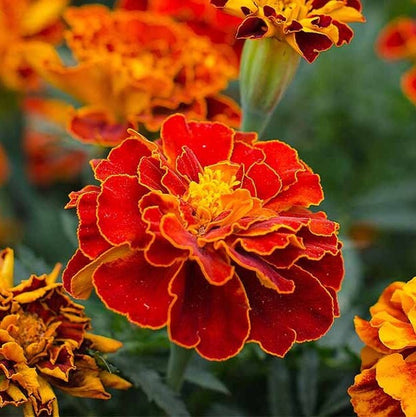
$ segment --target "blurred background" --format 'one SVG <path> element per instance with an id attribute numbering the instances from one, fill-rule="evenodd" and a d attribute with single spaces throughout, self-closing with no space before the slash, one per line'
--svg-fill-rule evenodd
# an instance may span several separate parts
<path id="1" fill-rule="evenodd" d="M 186 375 L 183 400 L 169 391 L 163 382 L 169 347 L 165 333 L 137 329 L 122 318 L 103 309 L 100 302 L 93 298 L 84 303 L 93 323 L 94 332 L 123 340 L 125 348 L 109 359 L 101 358 L 104 366 L 115 367 L 136 384 L 137 389 L 115 394 L 109 402 L 59 397 L 61 415 L 94 416 L 179 415 L 222 416 L 354 416 L 346 391 L 360 367 L 359 353 L 362 346 L 354 331 L 352 320 L 356 314 L 368 319 L 368 309 L 377 299 L 383 288 L 394 280 L 407 281 L 416 274 L 416 108 L 400 91 L 400 77 L 411 63 L 383 61 L 375 54 L 374 45 L 379 32 L 391 18 L 404 15 L 416 17 L 416 4 L 409 0 L 362 0 L 367 24 L 354 26 L 355 36 L 351 44 L 340 49 L 334 48 L 322 54 L 313 65 L 302 62 L 293 82 L 278 107 L 264 137 L 285 141 L 297 149 L 302 159 L 320 174 L 326 199 L 320 208 L 341 225 L 346 274 L 340 295 L 341 315 L 327 335 L 318 342 L 296 346 L 284 360 L 268 356 L 254 345 L 248 345 L 239 356 L 222 363 L 210 363 L 195 356 Z M 76 156 L 62 164 L 69 172 L 56 181 L 44 177 L 39 167 L 48 163 L 44 154 L 30 155 L 30 142 L 22 139 L 29 123 L 39 123 L 23 116 L 16 93 L 2 89 L 0 93 L 0 142 L 4 147 L 10 166 L 9 179 L 0 189 L 0 245 L 14 247 L 18 259 L 15 280 L 25 279 L 32 273 L 47 273 L 56 262 L 66 263 L 76 248 L 76 215 L 71 211 L 64 211 L 68 193 L 92 181 L 87 159 L 102 154 L 104 150 L 81 144 L 60 132 L 60 145 Z M 229 94 L 238 98 L 238 86 L 235 82 L 229 88 Z M 75 164 L 83 167 L 79 175 L 71 175 Z M 0 410 L 0 415 L 12 415 L 13 409 Z M 75 6 L 88 2 L 75 0 Z M 102 2 L 111 6 L 112 1 Z"/>

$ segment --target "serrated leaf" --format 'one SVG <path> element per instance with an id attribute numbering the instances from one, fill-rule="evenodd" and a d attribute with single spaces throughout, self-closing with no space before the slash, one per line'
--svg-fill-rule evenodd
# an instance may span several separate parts
<path id="1" fill-rule="evenodd" d="M 229 396 L 230 393 L 227 387 L 217 377 L 207 370 L 202 368 L 190 365 L 187 369 L 184 376 L 185 380 L 201 387 L 225 394 Z"/>
<path id="2" fill-rule="evenodd" d="M 297 374 L 297 387 L 300 406 L 304 416 L 313 416 L 317 405 L 318 387 L 319 358 L 316 350 L 308 348 L 305 348 L 303 352 L 300 363 L 299 370 Z"/>
<path id="3" fill-rule="evenodd" d="M 293 397 L 290 388 L 291 384 L 289 371 L 286 366 L 284 360 L 276 358 L 272 360 L 270 367 L 268 378 L 268 399 L 271 415 L 277 417 L 288 417 L 293 416 Z"/>
<path id="4" fill-rule="evenodd" d="M 123 356 L 123 358 L 119 357 L 111 361 L 122 370 L 124 375 L 130 378 L 134 385 L 141 388 L 148 398 L 149 401 L 152 401 L 165 412 L 168 416 L 189 417 L 190 415 L 186 407 L 184 402 L 180 399 L 179 395 L 164 383 L 161 377 L 155 370 L 148 368 L 141 364 L 137 363 L 137 358 Z"/>

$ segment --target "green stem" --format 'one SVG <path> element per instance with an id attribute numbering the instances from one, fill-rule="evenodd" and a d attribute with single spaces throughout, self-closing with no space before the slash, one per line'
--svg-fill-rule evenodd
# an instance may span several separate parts
<path id="1" fill-rule="evenodd" d="M 170 350 L 170 354 L 168 363 L 167 376 L 166 382 L 168 386 L 172 388 L 174 391 L 179 392 L 181 389 L 183 382 L 185 371 L 194 349 L 187 349 L 180 346 L 172 342 L 171 341 Z"/>

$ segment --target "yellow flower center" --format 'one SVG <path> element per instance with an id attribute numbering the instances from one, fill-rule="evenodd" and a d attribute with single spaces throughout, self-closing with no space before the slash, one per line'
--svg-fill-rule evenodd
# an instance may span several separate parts
<path id="1" fill-rule="evenodd" d="M 16 331 L 12 335 L 19 345 L 25 348 L 31 344 L 42 340 L 47 329 L 45 324 L 41 318 L 35 314 L 23 312 L 19 314 L 19 318 L 16 324 Z"/>
<path id="2" fill-rule="evenodd" d="M 224 207 L 221 197 L 232 193 L 234 187 L 240 184 L 235 175 L 233 175 L 220 169 L 214 169 L 206 167 L 203 172 L 198 174 L 199 180 L 198 182 L 192 181 L 189 185 L 188 192 L 184 199 L 193 207 L 202 227 L 214 219 L 224 211 Z"/>

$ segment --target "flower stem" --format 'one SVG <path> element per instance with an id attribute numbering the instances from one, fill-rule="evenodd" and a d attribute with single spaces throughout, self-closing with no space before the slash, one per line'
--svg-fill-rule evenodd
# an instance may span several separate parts
<path id="1" fill-rule="evenodd" d="M 168 363 L 167 376 L 166 382 L 168 386 L 172 388 L 174 391 L 179 392 L 181 389 L 183 382 L 185 370 L 192 355 L 194 349 L 187 349 L 180 346 L 172 342 L 171 341 L 170 350 L 170 354 Z"/>

